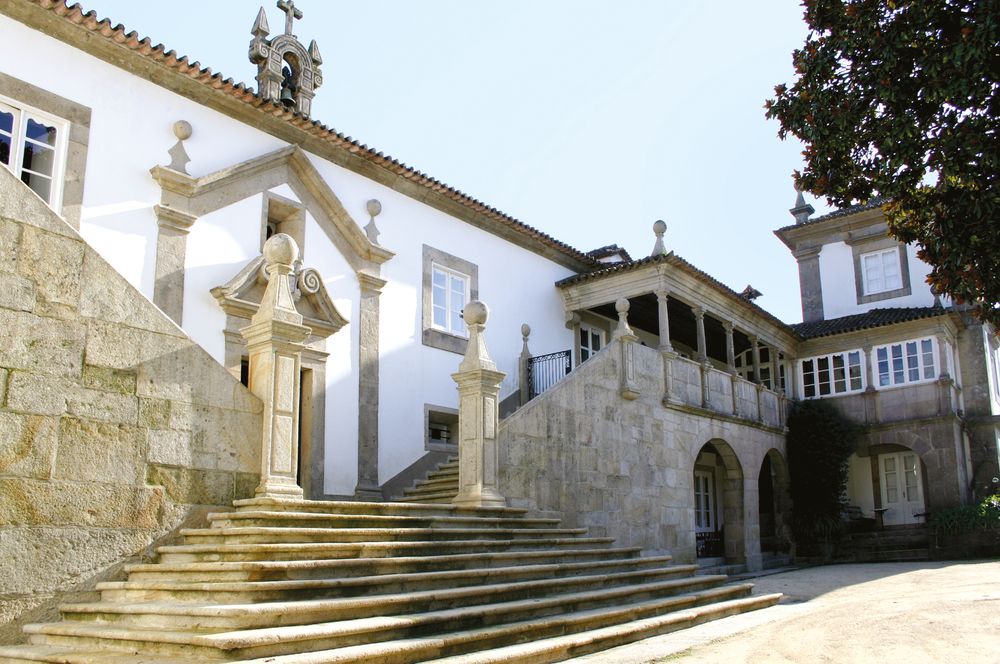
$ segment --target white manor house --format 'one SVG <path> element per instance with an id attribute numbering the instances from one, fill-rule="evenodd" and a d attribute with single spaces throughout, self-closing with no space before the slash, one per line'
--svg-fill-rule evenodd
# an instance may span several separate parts
<path id="1" fill-rule="evenodd" d="M 461 556 L 546 563 L 552 570 L 521 569 L 510 583 L 525 594 L 579 566 L 595 565 L 583 544 L 608 547 L 637 568 L 573 578 L 577 594 L 611 586 L 637 593 L 633 599 L 577 600 L 574 621 L 597 605 L 634 607 L 607 625 L 664 613 L 650 598 L 669 583 L 645 567 L 671 556 L 675 571 L 699 563 L 755 571 L 789 550 L 785 418 L 794 400 L 827 398 L 867 430 L 851 461 L 847 498 L 853 514 L 886 529 L 924 523 L 928 513 L 996 492 L 1000 427 L 1000 356 L 994 331 L 930 291 L 917 250 L 890 238 L 878 202 L 818 217 L 799 194 L 791 224 L 775 231 L 798 261 L 804 323 L 785 324 L 755 304 L 753 288 L 737 293 L 671 251 L 662 221 L 652 226 L 650 255 L 634 259 L 616 245 L 580 251 L 387 156 L 352 141 L 310 117 L 311 100 L 322 92 L 321 49 L 291 34 L 301 14 L 290 0 L 247 20 L 256 88 L 234 83 L 124 28 L 56 0 L 0 1 L 0 292 L 0 643 L 32 642 L 0 651 L 2 661 L 100 662 L 99 648 L 221 662 L 322 649 L 386 647 L 399 628 L 341 643 L 331 635 L 345 583 L 328 577 L 353 556 L 390 560 L 425 589 L 439 583 L 458 597 Z M 243 597 L 274 612 L 245 642 L 221 610 L 199 613 L 210 591 L 231 609 Z M 340 529 L 397 528 L 362 553 L 352 533 L 334 543 L 311 518 Z M 484 648 L 510 647 L 482 618 L 454 618 L 448 633 L 477 634 Z M 403 544 L 447 558 L 447 571 L 401 563 Z M 685 587 L 693 606 L 720 599 L 732 613 L 751 600 Z M 472 651 L 446 639 L 410 662 Z M 420 539 L 451 526 L 468 552 Z M 324 619 L 302 617 L 301 598 L 324 603 Z M 487 525 L 507 538 L 475 549 Z M 297 637 L 266 632 L 277 624 L 298 626 Z M 292 527 L 289 541 L 265 540 L 279 527 Z M 171 602 L 205 618 L 189 624 Z M 152 560 L 187 579 L 168 581 Z M 569 546 L 579 545 L 560 557 L 541 548 Z"/>

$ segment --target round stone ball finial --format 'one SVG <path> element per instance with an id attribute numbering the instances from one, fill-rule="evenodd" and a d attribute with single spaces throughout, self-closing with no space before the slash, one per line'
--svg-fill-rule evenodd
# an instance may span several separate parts
<path id="1" fill-rule="evenodd" d="M 530 334 L 531 330 L 530 326 L 526 323 L 521 325 L 521 333 L 524 338 L 528 338 Z"/>
<path id="2" fill-rule="evenodd" d="M 366 209 L 369 215 L 373 218 L 379 215 L 382 210 L 382 206 L 379 200 L 375 199 L 369 199 L 366 204 Z"/>
<path id="3" fill-rule="evenodd" d="M 489 311 L 488 306 L 479 301 L 473 301 L 469 302 L 465 307 L 463 313 L 463 318 L 468 325 L 484 325 L 488 319 Z"/>
<path id="4" fill-rule="evenodd" d="M 628 299 L 624 298 L 619 298 L 615 304 L 616 311 L 620 314 L 627 313 L 630 308 L 630 303 Z"/>
<path id="5" fill-rule="evenodd" d="M 288 235 L 283 233 L 279 233 L 274 235 L 266 241 L 263 250 L 263 255 L 267 264 L 280 264 L 290 266 L 297 260 L 299 253 L 298 247 L 294 239 Z"/>
<path id="6" fill-rule="evenodd" d="M 662 236 L 666 232 L 667 228 L 666 223 L 662 220 L 657 220 L 653 225 L 654 233 L 658 236 Z"/>
<path id="7" fill-rule="evenodd" d="M 175 136 L 181 141 L 186 140 L 191 137 L 193 130 L 191 124 L 184 120 L 180 120 L 173 123 L 172 129 Z"/>

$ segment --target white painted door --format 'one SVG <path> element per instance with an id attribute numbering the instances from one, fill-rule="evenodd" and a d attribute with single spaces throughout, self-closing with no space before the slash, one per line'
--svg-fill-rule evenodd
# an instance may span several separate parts
<path id="1" fill-rule="evenodd" d="M 888 525 L 898 525 L 916 523 L 922 523 L 922 518 L 916 515 L 924 513 L 924 506 L 919 457 L 914 453 L 908 452 L 879 455 L 881 475 L 881 487 L 882 507 L 886 509 L 883 516 L 883 524 Z"/>

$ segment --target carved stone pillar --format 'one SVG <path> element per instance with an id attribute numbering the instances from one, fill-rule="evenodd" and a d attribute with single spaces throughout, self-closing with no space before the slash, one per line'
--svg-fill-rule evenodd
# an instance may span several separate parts
<path id="1" fill-rule="evenodd" d="M 760 372 L 760 349 L 759 338 L 755 336 L 751 337 L 752 359 L 752 379 L 754 383 L 759 384 L 761 383 Z"/>
<path id="2" fill-rule="evenodd" d="M 702 362 L 706 361 L 707 357 L 707 347 L 704 322 L 705 308 L 698 306 L 692 307 L 692 311 L 695 317 L 696 322 L 697 340 L 697 361 Z"/>
<path id="3" fill-rule="evenodd" d="M 153 302 L 178 325 L 182 325 L 185 274 L 186 244 L 190 228 L 197 219 L 195 216 L 164 205 L 155 205 L 153 209 L 157 218 L 158 231 L 156 249 Z"/>
<path id="4" fill-rule="evenodd" d="M 864 392 L 865 414 L 866 425 L 876 423 L 880 420 L 878 392 L 875 385 L 874 370 L 875 357 L 872 352 L 873 348 L 870 344 L 863 347 L 865 371 L 865 382 L 866 386 Z"/>
<path id="5" fill-rule="evenodd" d="M 621 298 L 616 301 L 615 307 L 620 321 L 614 333 L 614 339 L 620 343 L 621 351 L 621 368 L 620 391 L 621 396 L 628 400 L 634 400 L 640 396 L 635 376 L 634 353 L 634 347 L 638 339 L 629 326 L 627 316 L 630 306 L 629 299 Z"/>
<path id="6" fill-rule="evenodd" d="M 728 321 L 723 321 L 722 324 L 724 328 L 726 337 L 727 370 L 731 375 L 736 374 L 735 359 L 734 332 L 734 326 L 732 322 Z"/>
<path id="7" fill-rule="evenodd" d="M 267 240 L 263 252 L 269 280 L 259 308 L 248 326 L 241 330 L 249 350 L 249 388 L 263 403 L 263 426 L 260 483 L 256 490 L 257 497 L 302 499 L 303 491 L 297 483 L 301 352 L 311 329 L 301 324 L 303 318 L 296 310 L 288 279 L 298 255 L 298 247 L 289 235 L 278 234 Z"/>
<path id="8" fill-rule="evenodd" d="M 359 271 L 357 275 L 360 287 L 359 328 L 359 398 L 358 445 L 358 481 L 355 491 L 355 497 L 365 500 L 381 500 L 382 494 L 379 486 L 378 465 L 379 443 L 379 364 L 380 294 L 386 280 Z"/>
<path id="9" fill-rule="evenodd" d="M 776 392 L 781 392 L 780 383 L 780 373 L 779 352 L 777 348 L 773 346 L 769 347 L 771 382 L 771 389 Z"/>
<path id="10" fill-rule="evenodd" d="M 668 308 L 668 297 L 669 291 L 666 289 L 657 289 L 655 295 L 657 300 L 658 310 L 659 344 L 658 349 L 662 351 L 672 351 L 673 349 L 670 339 Z"/>
<path id="11" fill-rule="evenodd" d="M 521 327 L 523 343 L 522 350 L 519 359 L 519 401 L 521 406 L 525 405 L 530 398 L 530 387 L 528 377 L 528 371 L 531 358 L 531 354 L 528 345 L 529 336 L 531 331 L 530 326 L 525 322 Z"/>
<path id="12" fill-rule="evenodd" d="M 575 312 L 567 312 L 566 317 L 566 327 L 572 331 L 573 337 L 573 367 L 578 367 L 581 363 L 580 328 L 581 322 L 581 318 L 579 314 Z"/>
<path id="13" fill-rule="evenodd" d="M 451 375 L 459 388 L 459 491 L 452 503 L 464 507 L 502 507 L 506 505 L 505 498 L 499 493 L 499 452 L 498 448 L 499 392 L 505 373 L 498 371 L 487 350 L 483 334 L 489 311 L 485 304 L 473 300 L 464 309 L 464 318 L 469 331 L 469 339 L 466 354 L 459 366 L 459 371 Z"/>

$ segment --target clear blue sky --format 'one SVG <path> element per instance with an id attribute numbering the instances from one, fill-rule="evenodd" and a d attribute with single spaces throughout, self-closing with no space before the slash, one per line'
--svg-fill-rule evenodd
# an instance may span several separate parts
<path id="1" fill-rule="evenodd" d="M 675 0 L 506 0 L 499 2 L 464 0 L 392 0 L 364 1 L 296 0 L 304 14 L 294 31 L 305 44 L 315 38 L 322 54 L 324 83 L 313 102 L 313 117 L 584 251 L 617 242 L 638 258 L 652 251 L 654 220 L 667 221 L 667 247 L 738 291 L 750 283 L 765 294 L 756 302 L 789 323 L 801 320 L 796 262 L 771 231 L 794 221 L 787 210 L 795 202 L 790 173 L 801 166 L 801 145 L 777 140 L 777 122 L 765 121 L 762 106 L 775 84 L 792 80 L 791 53 L 806 38 L 801 6 L 794 0 L 692 2 Z M 131 0 L 82 0 L 83 5 L 234 79 L 252 84 L 255 68 L 247 59 L 250 30 L 260 3 L 241 0 L 142 2 Z M 283 30 L 284 16 L 270 1 L 265 6 L 273 35 Z"/>

